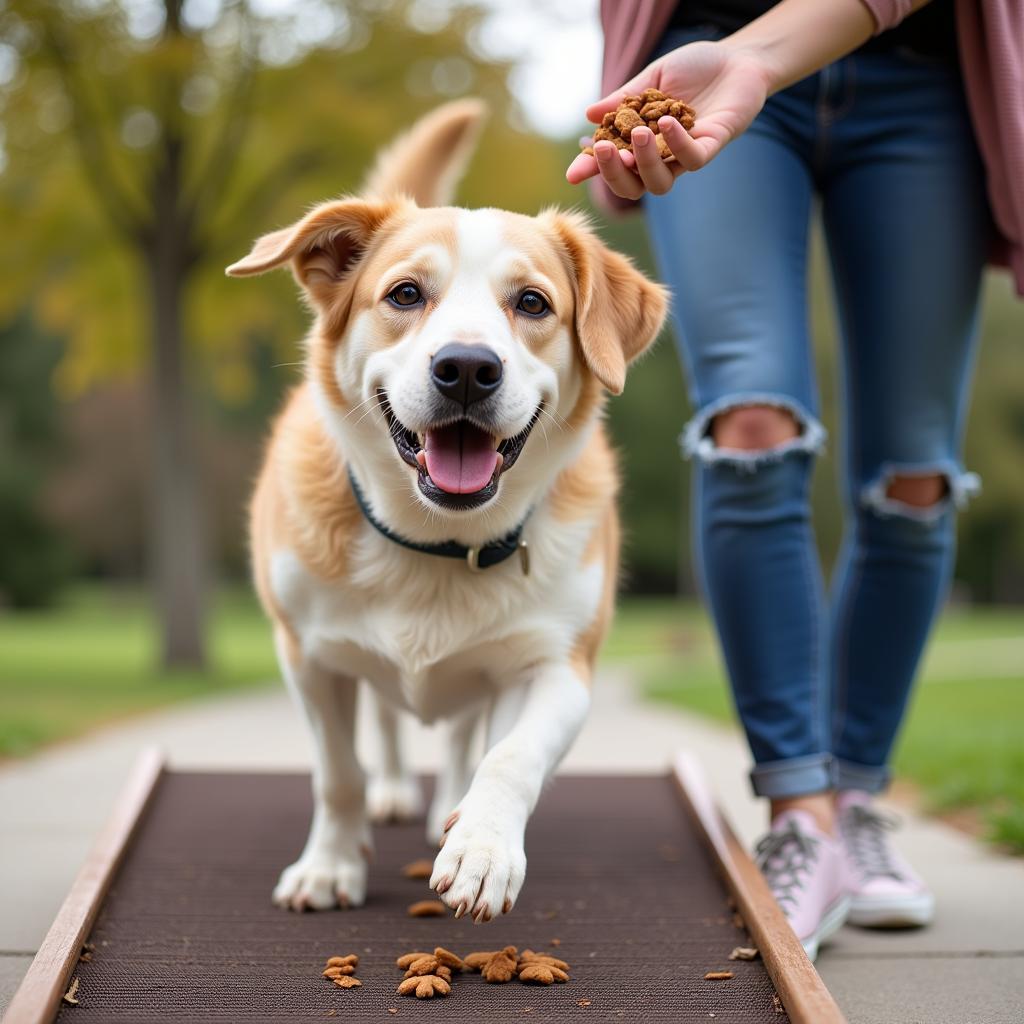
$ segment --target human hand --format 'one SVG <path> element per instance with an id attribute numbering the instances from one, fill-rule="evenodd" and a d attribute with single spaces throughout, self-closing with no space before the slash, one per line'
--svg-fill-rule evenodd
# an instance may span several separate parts
<path id="1" fill-rule="evenodd" d="M 663 117 L 657 124 L 676 160 L 667 162 L 659 156 L 654 134 L 648 127 L 636 127 L 630 136 L 635 151 L 617 150 L 613 142 L 601 141 L 594 145 L 594 156 L 580 153 L 567 169 L 566 180 L 575 185 L 599 173 L 613 193 L 625 199 L 639 199 L 644 193 L 661 194 L 668 192 L 680 174 L 701 168 L 748 127 L 765 103 L 769 90 L 769 73 L 760 58 L 751 50 L 730 46 L 728 42 L 700 42 L 685 45 L 658 59 L 615 92 L 590 106 L 585 113 L 590 122 L 599 123 L 606 112 L 616 109 L 623 98 L 652 87 L 689 104 L 697 111 L 694 125 L 689 133 L 672 117 Z"/>

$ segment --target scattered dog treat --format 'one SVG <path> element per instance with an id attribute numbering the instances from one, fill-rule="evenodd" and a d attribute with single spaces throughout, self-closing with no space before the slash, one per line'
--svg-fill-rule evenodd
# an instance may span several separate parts
<path id="1" fill-rule="evenodd" d="M 518 966 L 517 955 L 517 947 L 509 946 L 502 950 L 494 951 L 483 951 L 469 954 L 464 961 L 469 970 L 478 970 L 488 983 L 505 983 L 509 981 L 516 975 Z"/>
<path id="2" fill-rule="evenodd" d="M 466 963 L 454 953 L 442 947 L 436 947 L 433 954 L 440 964 L 453 971 L 464 971 L 468 969 Z"/>
<path id="3" fill-rule="evenodd" d="M 606 140 L 611 142 L 619 149 L 626 149 L 632 152 L 631 132 L 635 127 L 646 126 L 654 133 L 659 154 L 663 160 L 670 161 L 675 159 L 658 126 L 658 120 L 665 116 L 670 116 L 677 120 L 687 131 L 692 128 L 695 120 L 695 111 L 683 101 L 675 99 L 656 89 L 650 88 L 638 95 L 625 96 L 616 110 L 605 114 L 601 124 L 595 131 L 592 139 L 593 143 Z M 593 145 L 583 146 L 583 152 L 593 155 Z"/>
<path id="4" fill-rule="evenodd" d="M 414 976 L 402 981 L 397 990 L 398 995 L 410 996 L 414 995 L 418 999 L 432 998 L 436 995 L 447 996 L 451 989 L 450 983 L 440 976 L 427 974 Z"/>
<path id="5" fill-rule="evenodd" d="M 78 977 L 75 977 L 70 986 L 63 996 L 62 998 L 64 1002 L 70 1005 L 79 1005 L 79 1001 L 76 997 L 76 995 L 80 982 Z"/>
<path id="6" fill-rule="evenodd" d="M 777 994 L 773 994 L 773 1007 L 776 1014 L 781 1014 L 785 1011 L 780 998 Z"/>
<path id="7" fill-rule="evenodd" d="M 405 865 L 402 870 L 402 874 L 407 878 L 412 879 L 430 879 L 433 869 L 433 862 L 426 859 L 419 859 Z"/>
<path id="8" fill-rule="evenodd" d="M 332 979 L 345 975 L 354 975 L 356 968 L 352 964 L 347 965 L 328 967 L 322 972 L 322 976 L 327 978 Z"/>
<path id="9" fill-rule="evenodd" d="M 411 904 L 407 909 L 408 915 L 412 917 L 438 917 L 447 916 L 448 911 L 446 906 L 440 900 L 423 900 Z"/>
<path id="10" fill-rule="evenodd" d="M 750 947 L 735 947 L 729 955 L 729 960 L 734 960 L 751 961 L 757 959 L 759 952 L 756 948 Z"/>
<path id="11" fill-rule="evenodd" d="M 330 957 L 325 964 L 328 968 L 349 966 L 358 967 L 359 958 L 357 954 L 350 954 L 343 957 L 337 956 Z"/>
<path id="12" fill-rule="evenodd" d="M 558 938 L 552 938 L 549 942 L 550 946 L 557 947 L 561 945 L 561 940 Z"/>
<path id="13" fill-rule="evenodd" d="M 704 978 L 706 980 L 727 980 L 731 979 L 735 976 L 732 971 L 713 971 L 705 973 Z"/>
<path id="14" fill-rule="evenodd" d="M 517 971 L 520 981 L 549 985 L 555 982 L 563 983 L 569 980 L 568 970 L 569 966 L 566 962 L 545 954 L 536 953 L 531 950 L 524 950 L 520 956 Z"/>
<path id="15" fill-rule="evenodd" d="M 414 951 L 398 957 L 395 965 L 402 970 L 406 970 L 410 967 L 412 963 L 419 959 L 431 956 L 431 953 L 422 951 Z"/>
<path id="16" fill-rule="evenodd" d="M 587 999 L 581 999 L 577 1001 L 576 1005 L 582 1007 L 587 1007 L 591 1005 L 591 1000 Z"/>
<path id="17" fill-rule="evenodd" d="M 322 972 L 322 976 L 328 979 L 336 986 L 340 988 L 348 989 L 362 986 L 362 982 L 354 976 L 359 960 L 358 954 L 350 954 L 345 956 L 333 956 L 327 959 L 325 968 Z"/>

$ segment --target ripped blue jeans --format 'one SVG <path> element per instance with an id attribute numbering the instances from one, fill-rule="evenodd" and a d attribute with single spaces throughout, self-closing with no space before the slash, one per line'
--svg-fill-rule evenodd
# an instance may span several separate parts
<path id="1" fill-rule="evenodd" d="M 721 641 L 735 700 L 755 761 L 754 792 L 774 798 L 841 788 L 881 790 L 888 780 L 887 764 L 930 628 L 947 591 L 955 554 L 955 512 L 978 484 L 961 466 L 960 447 L 972 370 L 981 277 L 991 230 L 983 175 L 956 69 L 907 55 L 858 52 L 772 97 L 751 128 L 705 169 L 683 177 L 667 195 L 646 200 L 647 221 L 663 278 L 672 288 L 677 335 L 696 414 L 683 434 L 685 452 L 694 457 L 694 524 L 698 571 Z M 845 541 L 827 598 L 816 553 L 809 503 L 810 472 L 826 437 L 819 420 L 806 297 L 808 222 L 819 205 L 827 238 L 842 336 L 843 373 L 843 481 L 848 516 Z M 717 448 L 711 430 L 716 413 L 756 403 L 788 410 L 801 428 L 798 438 L 765 452 Z M 888 495 L 889 481 L 896 476 L 942 475 L 947 495 L 929 507 L 907 505 Z M 670 33 L 660 52 L 713 33 Z"/>

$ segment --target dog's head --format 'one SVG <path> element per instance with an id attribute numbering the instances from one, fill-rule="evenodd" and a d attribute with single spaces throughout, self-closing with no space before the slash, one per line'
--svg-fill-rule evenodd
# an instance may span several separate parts
<path id="1" fill-rule="evenodd" d="M 451 166 L 480 115 L 477 105 L 459 104 L 440 109 L 414 129 L 411 141 L 386 155 L 367 196 L 322 204 L 292 226 L 258 239 L 251 252 L 227 271 L 236 275 L 257 274 L 289 262 L 317 315 L 308 353 L 310 379 L 361 480 L 368 476 L 390 495 L 402 490 L 395 475 L 404 477 L 404 492 L 430 508 L 451 515 L 488 507 L 527 504 L 572 454 L 582 432 L 599 413 L 602 391 L 621 392 L 627 365 L 654 340 L 666 312 L 665 290 L 647 280 L 623 257 L 607 249 L 580 216 L 547 211 L 533 218 L 491 209 L 469 210 L 416 204 L 440 199 L 439 179 L 452 179 Z M 432 140 L 433 153 L 415 145 L 416 138 Z"/>

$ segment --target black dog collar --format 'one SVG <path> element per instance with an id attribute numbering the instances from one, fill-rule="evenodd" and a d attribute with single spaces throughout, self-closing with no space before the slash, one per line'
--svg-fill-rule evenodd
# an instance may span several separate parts
<path id="1" fill-rule="evenodd" d="M 528 575 L 530 566 L 528 545 L 522 537 L 525 521 L 503 538 L 479 547 L 468 547 L 453 541 L 425 544 L 414 542 L 395 533 L 373 515 L 360 488 L 350 470 L 349 481 L 356 500 L 367 521 L 381 534 L 390 540 L 404 547 L 421 553 L 464 560 L 471 571 L 478 572 L 504 562 L 518 552 L 523 575 Z"/>

